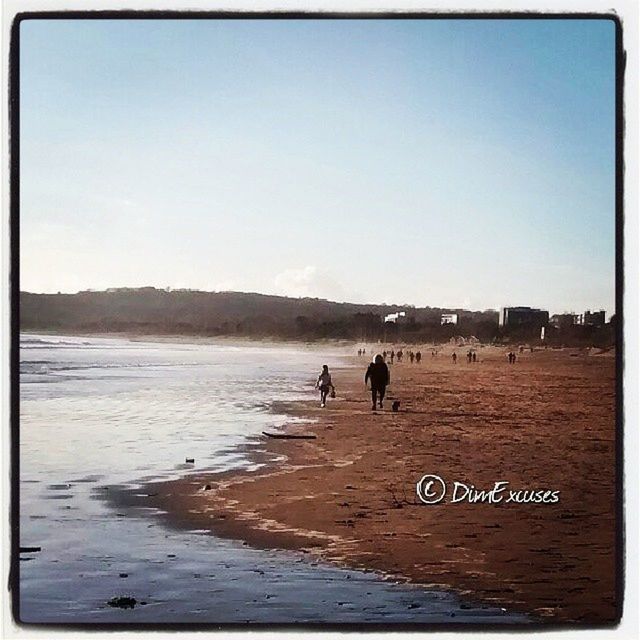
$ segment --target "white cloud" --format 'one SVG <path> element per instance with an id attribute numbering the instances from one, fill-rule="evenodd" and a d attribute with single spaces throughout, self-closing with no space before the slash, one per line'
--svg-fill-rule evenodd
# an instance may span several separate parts
<path id="1" fill-rule="evenodd" d="M 345 299 L 345 292 L 342 286 L 330 273 L 327 269 L 309 265 L 302 268 L 285 270 L 276 276 L 274 280 L 275 293 L 291 297 L 315 297 L 341 301 Z"/>

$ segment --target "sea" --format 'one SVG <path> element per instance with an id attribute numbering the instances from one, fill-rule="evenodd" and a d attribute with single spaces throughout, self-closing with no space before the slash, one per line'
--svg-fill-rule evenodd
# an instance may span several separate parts
<path id="1" fill-rule="evenodd" d="M 20 338 L 19 487 L 19 539 L 22 549 L 18 563 L 19 621 L 30 625 L 270 624 L 511 623 L 526 622 L 528 618 L 518 613 L 466 602 L 452 592 L 399 584 L 379 574 L 327 565 L 296 551 L 254 549 L 239 541 L 220 539 L 209 531 L 173 529 L 151 509 L 124 513 L 104 498 L 106 488 L 116 486 L 136 490 L 149 481 L 177 478 L 192 473 L 253 469 L 262 464 L 245 444 L 259 441 L 263 430 L 277 429 L 295 418 L 274 411 L 274 402 L 315 398 L 314 385 L 322 365 L 346 365 L 345 350 L 339 347 L 310 347 L 259 343 L 188 343 L 99 337 L 22 334 Z M 112 606 L 134 601 L 134 607 Z"/>

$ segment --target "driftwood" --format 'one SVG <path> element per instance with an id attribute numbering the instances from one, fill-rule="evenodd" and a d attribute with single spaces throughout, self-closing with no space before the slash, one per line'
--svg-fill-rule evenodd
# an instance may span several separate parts
<path id="1" fill-rule="evenodd" d="M 283 434 L 279 434 L 271 433 L 263 431 L 262 434 L 270 438 L 279 439 L 316 439 L 316 435 L 301 435 Z"/>

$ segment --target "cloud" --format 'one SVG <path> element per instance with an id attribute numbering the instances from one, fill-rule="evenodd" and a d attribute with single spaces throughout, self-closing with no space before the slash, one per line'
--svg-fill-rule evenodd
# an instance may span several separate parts
<path id="1" fill-rule="evenodd" d="M 340 301 L 345 299 L 345 292 L 342 286 L 330 273 L 327 269 L 317 267 L 310 264 L 302 268 L 285 270 L 276 276 L 274 280 L 275 293 L 291 297 L 317 297 Z"/>

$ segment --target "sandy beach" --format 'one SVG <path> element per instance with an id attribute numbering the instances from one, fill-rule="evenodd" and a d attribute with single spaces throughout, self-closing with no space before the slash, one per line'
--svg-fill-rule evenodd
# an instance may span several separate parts
<path id="1" fill-rule="evenodd" d="M 314 421 L 307 424 L 293 423 L 286 428 L 287 433 L 317 435 L 314 440 L 266 440 L 256 453 L 271 462 L 255 472 L 195 476 L 157 484 L 135 503 L 162 509 L 170 520 L 192 528 L 205 529 L 261 547 L 297 549 L 344 566 L 375 570 L 402 581 L 451 589 L 472 601 L 503 606 L 549 622 L 611 623 L 617 619 L 615 568 L 615 352 L 580 351 L 576 349 L 524 351 L 513 366 L 507 363 L 505 348 L 479 347 L 477 363 L 466 363 L 465 348 L 457 348 L 458 362 L 453 364 L 449 345 L 435 357 L 425 348 L 422 364 L 399 363 L 391 365 L 391 382 L 384 410 L 374 413 L 362 378 L 369 358 L 352 357 L 355 367 L 331 368 L 338 395 L 322 410 L 314 394 L 305 402 L 279 404 L 277 410 Z M 508 489 L 557 490 L 558 502 L 541 504 L 450 502 L 427 505 L 416 499 L 416 484 L 424 474 L 437 474 L 451 484 L 455 481 L 487 490 L 499 481 L 509 482 Z M 401 400 L 399 413 L 390 411 L 393 399 Z"/>

